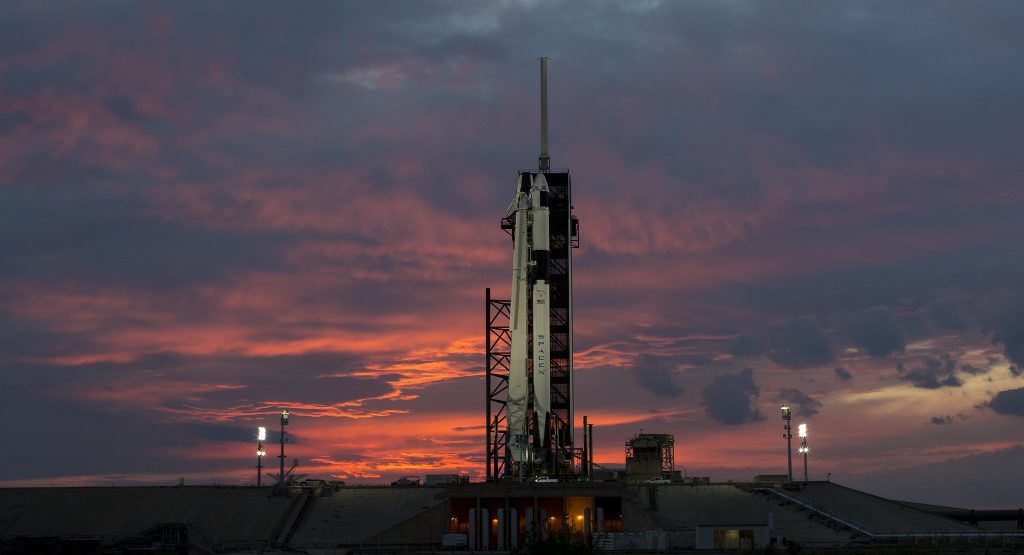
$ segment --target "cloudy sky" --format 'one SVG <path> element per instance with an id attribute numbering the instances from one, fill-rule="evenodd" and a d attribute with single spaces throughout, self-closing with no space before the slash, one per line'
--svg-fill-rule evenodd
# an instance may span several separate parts
<path id="1" fill-rule="evenodd" d="M 811 473 L 892 497 L 957 505 L 1017 507 L 1024 498 L 1024 288 L 1020 176 L 1024 173 L 1024 7 L 1018 2 L 562 2 L 323 2 L 288 6 L 258 2 L 7 2 L 0 10 L 0 403 L 6 437 L 0 484 L 251 483 L 255 432 L 285 406 L 294 414 L 290 452 L 310 476 L 340 476 L 359 484 L 430 472 L 483 472 L 483 290 L 509 291 L 511 243 L 499 227 L 519 169 L 537 163 L 537 56 L 551 56 L 551 163 L 571 169 L 583 245 L 576 253 L 577 408 L 596 424 L 597 463 L 622 466 L 624 439 L 640 431 L 675 433 L 677 466 L 720 481 L 786 471 L 779 407 L 785 401 L 811 430 Z"/>

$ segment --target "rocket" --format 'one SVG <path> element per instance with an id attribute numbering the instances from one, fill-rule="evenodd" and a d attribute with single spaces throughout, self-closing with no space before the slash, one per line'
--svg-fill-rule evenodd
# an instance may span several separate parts
<path id="1" fill-rule="evenodd" d="M 510 322 L 511 344 L 507 409 L 511 458 L 518 462 L 527 462 L 531 459 L 529 420 L 527 412 L 529 391 L 529 371 L 532 367 L 533 381 L 533 400 L 536 442 L 542 448 L 548 440 L 551 404 L 550 397 L 550 341 L 549 230 L 548 185 L 543 173 L 521 173 L 507 217 L 514 217 L 515 225 L 513 239 L 513 280 L 510 304 Z M 532 354 L 529 348 L 530 328 L 532 328 Z"/>
<path id="2" fill-rule="evenodd" d="M 545 174 L 550 168 L 547 127 L 547 58 L 541 58 L 541 148 L 537 172 L 520 172 L 513 200 L 503 221 L 513 223 L 513 274 L 509 321 L 511 344 L 509 363 L 507 414 L 509 457 L 523 468 L 530 463 L 543 462 L 544 452 L 559 439 L 552 436 L 553 420 L 551 390 L 552 339 L 551 335 L 550 228 L 549 185 Z M 571 292 L 556 289 L 561 300 Z M 567 310 L 571 328 L 571 303 Z M 568 335 L 568 345 L 571 350 L 571 329 Z M 533 415 L 527 414 L 532 403 Z"/>

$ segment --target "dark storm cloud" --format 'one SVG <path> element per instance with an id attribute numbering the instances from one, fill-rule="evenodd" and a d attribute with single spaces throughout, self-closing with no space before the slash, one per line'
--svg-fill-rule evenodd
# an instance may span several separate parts
<path id="1" fill-rule="evenodd" d="M 324 353 L 301 356 L 261 357 L 189 357 L 168 353 L 145 356 L 131 363 L 93 363 L 73 366 L 9 363 L 4 369 L 4 387 L 0 388 L 0 405 L 6 417 L 33 414 L 31 426 L 16 426 L 9 437 L 35 456 L 31 459 L 21 458 L 8 466 L 4 479 L 15 479 L 116 472 L 187 473 L 231 470 L 236 463 L 230 460 L 207 461 L 170 459 L 159 451 L 169 447 L 194 447 L 204 442 L 255 443 L 256 426 L 266 425 L 271 443 L 278 440 L 276 408 L 262 409 L 262 402 L 332 405 L 391 392 L 386 375 L 378 379 L 318 378 L 321 374 L 360 370 L 359 359 L 349 355 Z M 242 388 L 217 389 L 218 384 L 245 384 Z M 303 443 L 302 434 L 288 434 L 294 444 Z M 227 419 L 231 422 L 198 421 L 210 418 Z M 60 455 L 68 449 L 77 454 L 72 458 Z M 149 445 L 160 446 L 156 449 L 142 448 Z"/>
<path id="2" fill-rule="evenodd" d="M 69 355 L 86 350 L 93 344 L 88 334 L 76 333 L 63 333 L 55 331 L 39 323 L 28 321 L 0 311 L 0 370 L 23 358 L 47 357 Z"/>
<path id="3" fill-rule="evenodd" d="M 712 381 L 702 392 L 702 404 L 710 417 L 718 422 L 728 425 L 738 425 L 765 419 L 754 404 L 761 391 L 754 381 L 752 369 L 746 368 L 736 374 L 725 374 L 716 376 Z"/>
<path id="4" fill-rule="evenodd" d="M 725 303 L 739 298 L 744 306 L 756 307 L 760 313 L 771 315 L 785 314 L 847 312 L 862 306 L 883 303 L 894 306 L 925 291 L 940 290 L 953 286 L 970 286 L 976 294 L 1018 284 L 1019 275 L 1007 271 L 1006 262 L 987 252 L 970 249 L 958 249 L 947 253 L 915 252 L 900 260 L 883 264 L 867 263 L 830 271 L 802 270 L 797 275 L 780 278 L 766 277 L 753 286 L 735 286 L 713 297 L 717 301 Z M 752 249 L 768 249 L 775 244 L 796 244 L 809 240 L 795 231 L 771 238 L 752 238 Z M 842 237 L 856 232 L 856 225 L 834 230 L 836 236 L 813 241 L 822 248 L 831 243 L 843 241 Z M 894 233 L 907 224 L 893 225 Z"/>
<path id="5" fill-rule="evenodd" d="M 963 331 L 967 329 L 968 325 L 968 320 L 959 307 L 951 301 L 943 300 L 931 302 L 928 306 L 928 317 L 930 322 L 939 328 L 954 331 Z"/>
<path id="6" fill-rule="evenodd" d="M 936 389 L 944 387 L 959 387 L 964 383 L 957 375 L 956 365 L 957 359 L 946 352 L 938 356 L 929 356 L 918 366 L 908 371 L 900 364 L 896 367 L 900 373 L 900 378 L 911 383 L 916 387 L 926 389 Z"/>
<path id="7" fill-rule="evenodd" d="M 774 330 L 771 335 L 767 356 L 778 364 L 795 368 L 800 368 L 825 364 L 831 362 L 835 356 L 831 339 L 818 322 L 807 318 L 799 318 L 787 322 Z"/>
<path id="8" fill-rule="evenodd" d="M 230 458 L 203 461 L 191 458 L 169 457 L 162 451 L 168 448 L 196 447 L 198 439 L 212 435 L 216 441 L 241 441 L 231 430 L 219 427 L 202 430 L 177 424 L 155 422 L 151 412 L 144 410 L 119 410 L 115 407 L 68 402 L 66 398 L 50 396 L 46 389 L 35 384 L 19 385 L 8 383 L 0 391 L 0 417 L 26 423 L 8 428 L 6 439 L 33 456 L 14 457 L 5 463 L 3 479 L 10 480 L 66 476 L 151 473 L 179 473 L 214 472 L 235 467 L 238 463 Z M 251 431 L 247 434 L 256 445 Z M 239 428 L 237 434 L 245 434 Z"/>
<path id="9" fill-rule="evenodd" d="M 383 395 L 393 390 L 386 382 L 395 376 L 382 375 L 374 379 L 345 376 L 365 370 L 359 357 L 341 353 L 315 353 L 304 355 L 261 357 L 219 356 L 190 357 L 174 353 L 156 353 L 125 363 L 99 362 L 71 366 L 19 363 L 10 364 L 5 371 L 10 373 L 9 381 L 52 394 L 77 393 L 84 394 L 90 390 L 98 397 L 129 403 L 142 390 L 154 398 L 153 409 L 194 410 L 197 418 L 204 412 L 211 414 L 245 403 L 268 401 L 284 402 L 298 401 L 328 405 Z"/>
<path id="10" fill-rule="evenodd" d="M 633 365 L 632 372 L 638 385 L 657 396 L 671 398 L 680 396 L 684 391 L 673 379 L 675 366 L 674 359 L 667 357 L 662 357 L 651 355 L 643 355 Z"/>
<path id="11" fill-rule="evenodd" d="M 986 331 L 990 332 L 993 343 L 1003 345 L 1005 357 L 1017 365 L 1024 365 L 1024 294 L 1018 294 L 1007 301 L 1004 305 L 997 307 L 985 323 Z"/>
<path id="12" fill-rule="evenodd" d="M 486 429 L 486 425 L 480 425 L 478 426 L 460 426 L 452 428 L 455 431 L 482 431 Z"/>
<path id="13" fill-rule="evenodd" d="M 70 277 L 102 284 L 145 283 L 148 290 L 171 290 L 220 281 L 240 271 L 271 271 L 280 269 L 285 247 L 295 241 L 295 235 L 275 232 L 240 232 L 236 230 L 212 230 L 153 219 L 148 206 L 133 201 L 122 213 L 109 214 L 75 210 L 56 224 L 47 226 L 43 233 L 33 233 L 36 239 L 30 244 L 26 242 L 21 228 L 0 238 L 0 251 L 18 263 L 0 267 L 0 280 L 23 280 L 32 277 L 61 281 Z"/>
<path id="14" fill-rule="evenodd" d="M 872 357 L 882 357 L 892 353 L 904 351 L 905 341 L 903 330 L 890 309 L 884 306 L 875 306 L 862 310 L 856 311 L 850 314 L 846 321 L 845 330 L 856 346 L 865 349 Z"/>
<path id="15" fill-rule="evenodd" d="M 964 413 L 959 413 L 956 415 L 943 415 L 932 417 L 929 422 L 934 425 L 945 425 L 953 423 L 956 420 L 965 421 L 970 419 L 970 416 Z"/>
<path id="16" fill-rule="evenodd" d="M 795 415 L 805 417 L 812 417 L 819 413 L 822 406 L 821 402 L 798 390 L 793 388 L 784 388 L 779 391 L 778 400 L 796 406 L 797 410 Z"/>
<path id="17" fill-rule="evenodd" d="M 999 414 L 1020 416 L 1024 417 L 1024 388 L 1020 388 L 1010 390 L 1000 391 L 988 402 L 987 406 Z"/>
<path id="18" fill-rule="evenodd" d="M 837 379 L 843 382 L 847 382 L 852 380 L 853 376 L 850 372 L 841 367 L 837 367 L 834 369 L 834 373 Z"/>
<path id="19" fill-rule="evenodd" d="M 755 337 L 748 335 L 740 335 L 735 339 L 730 347 L 731 354 L 738 357 L 760 357 L 765 351 L 765 347 L 763 343 Z"/>
<path id="20" fill-rule="evenodd" d="M 864 490 L 889 499 L 899 499 L 947 506 L 1015 508 L 1021 506 L 1021 501 L 1024 497 L 1024 480 L 1015 479 L 1024 462 L 1024 445 L 1014 444 L 1008 448 L 975 453 L 967 456 L 951 458 L 938 462 L 914 465 L 904 468 L 886 468 L 866 474 L 841 476 L 837 479 L 844 485 Z M 833 481 L 838 478 L 833 474 Z"/>
<path id="21" fill-rule="evenodd" d="M 992 368 L 989 366 L 978 366 L 970 364 L 964 364 L 960 365 L 959 369 L 960 371 L 970 375 L 981 375 L 986 374 L 991 371 Z"/>

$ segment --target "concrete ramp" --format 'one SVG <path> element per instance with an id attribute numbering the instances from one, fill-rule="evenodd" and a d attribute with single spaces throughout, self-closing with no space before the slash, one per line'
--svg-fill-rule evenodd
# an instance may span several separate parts
<path id="1" fill-rule="evenodd" d="M 331 492 L 329 496 L 311 498 L 302 518 L 290 538 L 289 545 L 294 548 L 334 546 L 439 544 L 441 531 L 445 529 L 448 495 L 446 490 L 438 488 L 408 487 L 350 487 Z"/>
<path id="2" fill-rule="evenodd" d="M 846 529 L 835 527 L 819 519 L 810 519 L 806 512 L 790 505 L 730 484 L 695 485 L 671 484 L 631 486 L 624 491 L 624 513 L 635 529 L 659 529 L 670 531 L 671 541 L 676 547 L 689 548 L 695 545 L 695 526 L 729 526 L 740 528 L 747 526 L 768 526 L 770 522 L 775 528 L 774 533 L 806 546 L 827 547 L 844 545 L 857 538 Z"/>
<path id="3" fill-rule="evenodd" d="M 832 516 L 837 520 L 848 523 L 852 527 L 864 530 L 874 535 L 978 532 L 977 528 L 955 520 L 923 511 L 898 502 L 891 501 L 877 496 L 829 482 L 809 482 L 791 490 L 775 490 L 776 497 L 803 503 L 807 507 Z"/>
<path id="4" fill-rule="evenodd" d="M 124 538 L 143 534 L 159 525 L 174 523 L 187 525 L 191 535 L 199 535 L 198 542 L 207 545 L 265 545 L 271 543 L 283 522 L 294 499 L 270 497 L 270 488 L 236 487 L 156 487 L 90 488 L 20 488 L 0 489 L 0 536 L 8 538 L 22 537 L 75 536 L 106 538 Z"/>

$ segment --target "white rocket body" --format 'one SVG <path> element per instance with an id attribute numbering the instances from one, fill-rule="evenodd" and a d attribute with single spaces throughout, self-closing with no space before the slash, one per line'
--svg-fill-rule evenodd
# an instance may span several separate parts
<path id="1" fill-rule="evenodd" d="M 515 222 L 514 236 L 513 277 L 510 307 L 510 319 L 511 349 L 507 407 L 510 455 L 515 462 L 527 461 L 529 444 L 528 431 L 527 406 L 529 388 L 528 379 L 528 322 L 527 318 L 529 246 L 528 222 L 530 206 L 528 196 L 521 193 L 521 186 L 517 182 L 516 195 L 510 208 L 510 215 L 514 210 Z"/>
<path id="2" fill-rule="evenodd" d="M 550 288 L 547 281 L 549 258 L 549 211 L 546 201 L 548 186 L 543 174 L 538 172 L 531 190 L 532 226 L 532 245 L 537 279 L 533 286 L 533 352 L 534 406 L 540 447 L 545 447 L 549 428 L 550 398 Z"/>
<path id="3" fill-rule="evenodd" d="M 512 295 L 510 301 L 510 322 L 511 344 L 509 382 L 507 406 L 510 456 L 517 462 L 526 462 L 532 458 L 528 432 L 529 369 L 533 372 L 534 409 L 536 441 L 544 448 L 548 438 L 551 405 L 550 396 L 550 287 L 547 280 L 549 259 L 549 211 L 546 200 L 548 186 L 543 173 L 533 174 L 521 174 L 520 179 L 531 179 L 530 187 L 524 191 L 522 180 L 517 184 L 516 195 L 507 215 L 515 217 Z M 529 332 L 532 323 L 532 359 L 529 355 Z M 532 296 L 532 322 L 528 321 L 528 304 Z"/>

